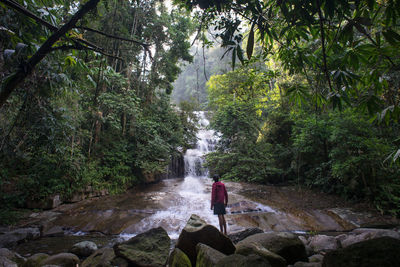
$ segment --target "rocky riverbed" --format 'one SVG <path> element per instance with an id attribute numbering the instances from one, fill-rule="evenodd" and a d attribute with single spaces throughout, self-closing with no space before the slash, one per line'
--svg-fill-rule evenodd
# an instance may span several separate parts
<path id="1" fill-rule="evenodd" d="M 198 266 L 237 267 L 253 267 L 262 266 L 283 267 L 287 266 L 302 267 L 329 267 L 352 266 L 376 267 L 397 266 L 400 261 L 400 229 L 387 229 L 359 228 L 347 233 L 334 236 L 315 234 L 304 235 L 285 232 L 270 231 L 266 232 L 258 228 L 248 228 L 226 236 L 220 233 L 217 228 L 211 225 L 196 215 L 192 215 L 180 233 L 177 240 L 171 240 L 166 230 L 160 227 L 150 229 L 133 237 L 126 241 L 119 241 L 112 244 L 101 244 L 88 240 L 71 244 L 67 252 L 53 254 L 39 253 L 24 256 L 6 248 L 0 248 L 0 266 L 123 266 L 186 267 Z"/>

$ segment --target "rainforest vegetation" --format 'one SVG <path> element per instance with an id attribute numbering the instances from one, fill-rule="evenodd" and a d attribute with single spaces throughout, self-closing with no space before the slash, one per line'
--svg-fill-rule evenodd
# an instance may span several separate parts
<path id="1" fill-rule="evenodd" d="M 192 145 L 196 140 L 193 109 L 208 109 L 212 118 L 211 127 L 220 133 L 217 150 L 206 157 L 210 172 L 220 174 L 223 178 L 251 182 L 308 186 L 355 200 L 367 200 L 384 213 L 400 215 L 400 126 L 398 121 L 400 116 L 400 1 L 394 0 L 284 0 L 280 1 L 206 0 L 145 1 L 103 0 L 74 1 L 70 0 L 0 0 L 0 73 L 2 81 L 0 95 L 0 204 L 3 209 L 23 206 L 28 200 L 41 199 L 55 193 L 66 197 L 87 186 L 118 192 L 146 181 L 146 177 L 162 173 L 173 157 Z"/>

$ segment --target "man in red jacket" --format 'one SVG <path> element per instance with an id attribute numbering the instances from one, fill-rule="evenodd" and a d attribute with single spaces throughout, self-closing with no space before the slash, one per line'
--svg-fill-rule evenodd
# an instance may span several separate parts
<path id="1" fill-rule="evenodd" d="M 213 178 L 214 182 L 212 186 L 211 207 L 211 209 L 214 209 L 214 214 L 218 216 L 220 228 L 220 231 L 226 235 L 227 234 L 226 227 L 226 222 L 224 216 L 226 212 L 225 208 L 228 202 L 228 195 L 225 186 L 222 182 L 219 182 L 219 176 L 214 174 Z"/>

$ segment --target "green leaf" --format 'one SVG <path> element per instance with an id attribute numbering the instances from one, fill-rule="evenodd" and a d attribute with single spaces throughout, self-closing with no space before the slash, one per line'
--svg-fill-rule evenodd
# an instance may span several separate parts
<path id="1" fill-rule="evenodd" d="M 254 43 L 254 22 L 250 30 L 247 45 L 246 50 L 247 56 L 250 61 L 251 58 L 253 53 Z"/>

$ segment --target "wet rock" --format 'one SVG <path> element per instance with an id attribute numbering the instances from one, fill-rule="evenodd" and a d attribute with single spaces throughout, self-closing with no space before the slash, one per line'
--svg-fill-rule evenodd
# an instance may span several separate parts
<path id="1" fill-rule="evenodd" d="M 228 211 L 233 214 L 238 213 L 243 213 L 250 212 L 261 211 L 261 210 L 258 205 L 259 204 L 249 201 L 242 201 L 238 202 L 228 205 L 227 210 Z"/>
<path id="2" fill-rule="evenodd" d="M 196 267 L 214 267 L 218 261 L 225 257 L 226 257 L 226 255 L 204 244 L 200 243 L 199 242 L 196 246 L 197 255 L 196 262 Z"/>
<path id="3" fill-rule="evenodd" d="M 257 228 L 248 228 L 244 230 L 236 233 L 229 234 L 228 236 L 232 241 L 235 244 L 249 236 L 260 233 L 264 233 L 263 232 L 261 229 Z"/>
<path id="4" fill-rule="evenodd" d="M 355 235 L 348 235 L 340 241 L 341 247 L 343 247 L 344 248 L 356 243 L 357 243 L 371 239 L 371 233 L 361 233 L 363 234 Z"/>
<path id="5" fill-rule="evenodd" d="M 253 254 L 248 256 L 244 256 L 239 254 L 233 254 L 222 259 L 214 266 L 219 267 L 271 267 L 270 263 L 261 257 Z"/>
<path id="6" fill-rule="evenodd" d="M 309 257 L 309 262 L 320 262 L 322 263 L 324 256 L 320 254 L 317 254 L 313 255 Z"/>
<path id="7" fill-rule="evenodd" d="M 60 196 L 61 195 L 51 195 L 42 200 L 31 200 L 27 201 L 26 206 L 29 209 L 53 209 L 61 205 L 62 203 Z"/>
<path id="8" fill-rule="evenodd" d="M 358 234 L 369 233 L 371 237 L 372 238 L 385 237 L 385 236 L 394 238 L 399 239 L 400 239 L 400 234 L 398 231 L 386 229 L 382 229 L 366 228 L 359 228 L 354 230 L 350 233 L 354 234 Z"/>
<path id="9" fill-rule="evenodd" d="M 0 266 L 7 266 L 9 266 L 4 264 L 12 264 L 10 265 L 14 264 L 21 265 L 26 261 L 26 259 L 22 257 L 22 256 L 15 252 L 11 251 L 6 248 L 1 248 L 0 251 Z M 2 264 L 3 262 L 3 265 Z"/>
<path id="10" fill-rule="evenodd" d="M 49 254 L 42 253 L 38 253 L 29 257 L 26 262 L 21 266 L 26 267 L 33 267 L 40 266 L 40 263 L 51 256 L 47 255 Z"/>
<path id="11" fill-rule="evenodd" d="M 81 267 L 102 267 L 113 266 L 112 262 L 115 257 L 115 254 L 113 248 L 103 248 L 96 251 L 86 259 L 82 262 Z"/>
<path id="12" fill-rule="evenodd" d="M 308 260 L 304 244 L 302 242 L 298 237 L 290 233 L 278 233 L 272 232 L 270 233 L 262 233 L 253 235 L 246 238 L 238 243 L 238 245 L 255 243 L 259 244 L 263 247 L 279 255 L 285 259 L 288 264 L 293 264 L 298 261 L 306 261 Z"/>
<path id="13" fill-rule="evenodd" d="M 98 249 L 97 245 L 94 242 L 90 241 L 84 241 L 74 244 L 70 250 L 70 252 L 78 256 L 79 257 L 88 257 Z"/>
<path id="14" fill-rule="evenodd" d="M 303 236 L 298 236 L 300 240 L 301 240 L 305 247 L 307 255 L 310 256 L 314 254 L 315 253 L 311 247 L 310 248 L 309 242 L 307 238 Z"/>
<path id="15" fill-rule="evenodd" d="M 4 247 L 8 248 L 13 247 L 22 242 L 28 240 L 36 239 L 36 238 L 40 237 L 40 232 L 38 228 L 21 228 L 6 233 L 2 235 L 0 235 L 0 247 Z"/>
<path id="16" fill-rule="evenodd" d="M 170 239 L 166 231 L 162 228 L 158 227 L 145 232 L 138 235 L 125 242 L 118 244 L 114 246 L 114 250 L 116 255 L 126 259 L 129 263 L 138 266 L 164 266 L 166 263 L 168 258 L 170 246 Z"/>
<path id="17" fill-rule="evenodd" d="M 309 244 L 312 250 L 318 253 L 322 251 L 336 250 L 340 247 L 340 243 L 339 242 L 336 238 L 332 236 L 322 235 L 314 235 L 316 236 L 312 236 L 309 240 Z"/>
<path id="18" fill-rule="evenodd" d="M 192 267 L 190 260 L 187 255 L 178 248 L 175 248 L 171 254 L 169 258 L 169 262 L 168 266 L 171 267 Z"/>
<path id="19" fill-rule="evenodd" d="M 344 248 L 329 252 L 325 256 L 322 265 L 324 267 L 334 267 L 338 266 L 355 267 L 363 266 L 366 267 L 377 267 L 398 266 L 400 259 L 400 240 L 389 237 L 382 237 L 357 243 Z"/>
<path id="20" fill-rule="evenodd" d="M 230 239 L 221 233 L 215 226 L 209 225 L 197 215 L 192 215 L 188 221 L 185 227 L 182 231 L 179 237 L 177 242 L 176 247 L 182 250 L 189 258 L 193 266 L 197 265 L 196 264 L 196 246 L 198 243 L 202 243 L 211 247 L 217 250 L 226 255 L 234 254 L 235 247 Z"/>
<path id="21" fill-rule="evenodd" d="M 44 229 L 42 235 L 44 237 L 59 237 L 64 236 L 64 231 L 62 227 L 60 226 L 55 226 L 48 229 Z"/>
<path id="22" fill-rule="evenodd" d="M 75 255 L 71 253 L 60 253 L 49 257 L 41 262 L 42 265 L 56 265 L 64 267 L 76 267 L 76 265 L 80 262 L 79 258 Z"/>
<path id="23" fill-rule="evenodd" d="M 283 267 L 287 266 L 286 261 L 284 258 L 274 253 L 263 247 L 259 244 L 255 243 L 243 243 L 238 245 L 237 244 L 235 253 L 247 256 L 254 254 L 259 256 L 264 259 L 270 263 L 272 267 Z"/>
<path id="24" fill-rule="evenodd" d="M 3 266 L 6 267 L 18 267 L 17 263 L 15 263 L 15 262 L 11 260 L 6 257 L 2 256 L 0 256 L 0 266 L 3 267 Z"/>

